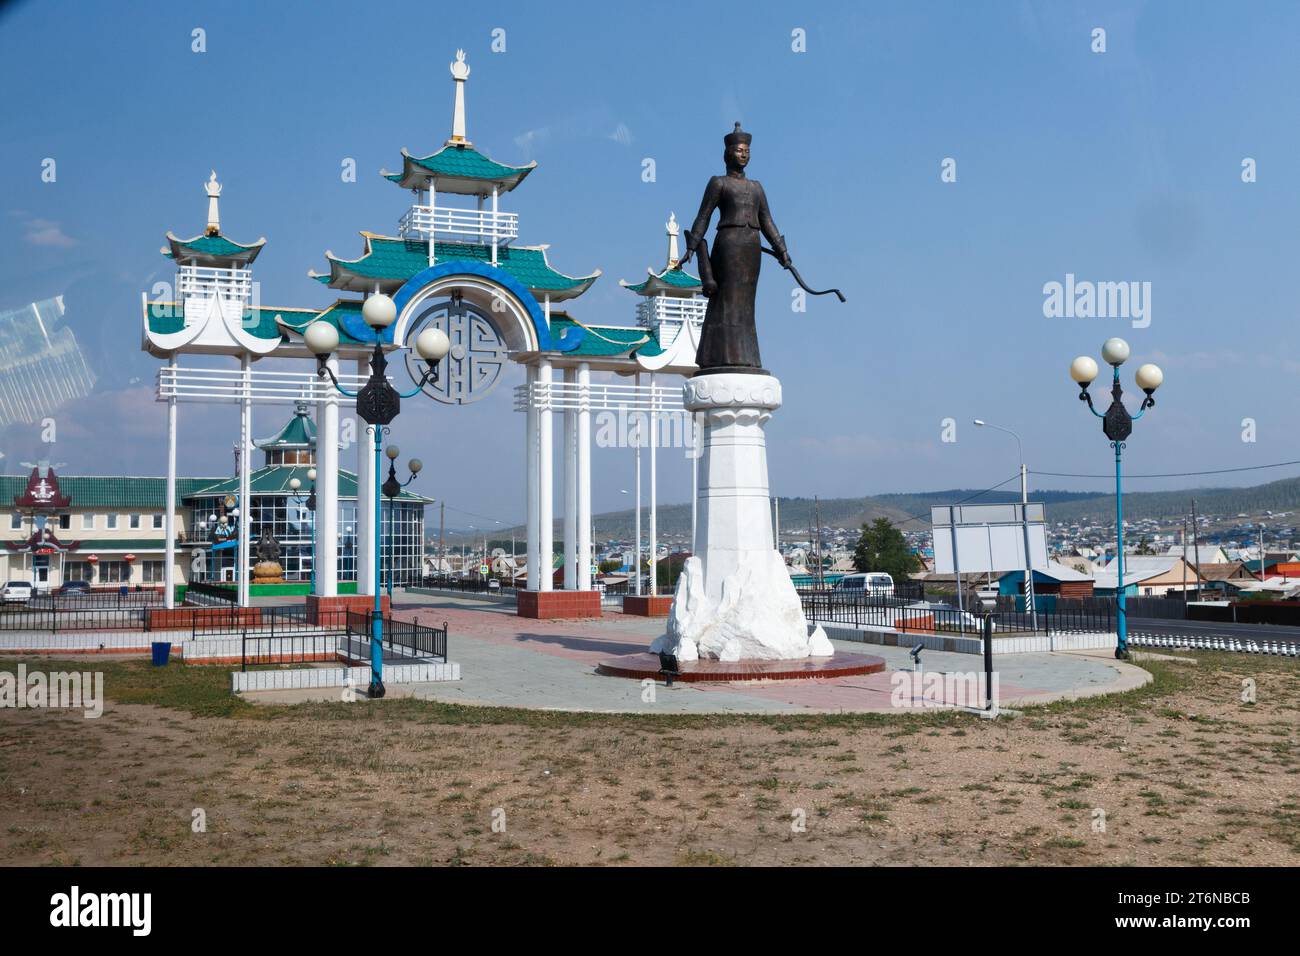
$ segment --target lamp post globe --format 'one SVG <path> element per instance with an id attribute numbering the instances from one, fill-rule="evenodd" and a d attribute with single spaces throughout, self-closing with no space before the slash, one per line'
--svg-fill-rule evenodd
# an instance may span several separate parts
<path id="1" fill-rule="evenodd" d="M 362 311 L 363 319 L 370 328 L 381 329 L 388 327 L 395 321 L 397 314 L 396 306 L 391 297 L 381 293 L 377 293 L 368 297 L 363 304 Z"/>
<path id="2" fill-rule="evenodd" d="M 450 342 L 447 335 L 442 329 L 435 327 L 430 327 L 423 330 L 417 337 L 414 349 L 421 358 L 430 363 L 436 363 L 442 360 L 448 353 L 450 349 Z"/>
<path id="3" fill-rule="evenodd" d="M 301 482 L 298 478 L 294 477 L 289 481 L 288 486 L 292 491 L 297 492 L 301 487 Z"/>
<path id="4" fill-rule="evenodd" d="M 1130 354 L 1130 348 L 1127 342 L 1121 338 L 1113 337 L 1106 340 L 1102 347 L 1102 356 L 1105 362 L 1116 368 L 1127 360 Z"/>
<path id="5" fill-rule="evenodd" d="M 1099 370 L 1097 362 L 1089 356 L 1083 355 L 1075 358 L 1070 367 L 1070 376 L 1078 385 L 1085 386 L 1091 384 L 1097 377 Z"/>
<path id="6" fill-rule="evenodd" d="M 1149 395 L 1163 384 L 1163 371 L 1155 364 L 1148 363 L 1139 367 L 1136 374 L 1136 384 Z"/>
<path id="7" fill-rule="evenodd" d="M 317 472 L 314 467 L 309 469 L 307 473 L 307 477 L 309 481 L 315 482 L 317 478 Z"/>
<path id="8" fill-rule="evenodd" d="M 308 326 L 304 334 L 304 341 L 308 349 L 317 356 L 327 356 L 338 348 L 339 338 L 337 329 L 330 323 L 322 321 L 315 321 Z"/>
<path id="9" fill-rule="evenodd" d="M 390 461 L 394 461 L 400 456 L 400 449 L 394 445 L 389 445 L 385 450 L 385 454 Z"/>
<path id="10" fill-rule="evenodd" d="M 417 474 L 422 470 L 423 466 L 421 459 L 412 458 L 408 463 L 408 470 L 413 474 Z"/>

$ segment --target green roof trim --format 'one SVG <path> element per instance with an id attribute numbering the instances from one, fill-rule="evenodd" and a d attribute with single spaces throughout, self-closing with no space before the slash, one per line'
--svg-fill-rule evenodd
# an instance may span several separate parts
<path id="1" fill-rule="evenodd" d="M 376 282 L 400 285 L 428 267 L 428 243 L 424 240 L 385 237 L 363 232 L 366 248 L 362 256 L 349 262 L 327 253 L 330 270 L 328 275 L 314 277 L 334 288 L 365 291 Z M 571 298 L 584 292 L 600 275 L 600 269 L 587 276 L 569 276 L 554 270 L 547 261 L 546 246 L 498 246 L 496 266 L 508 273 L 536 296 L 550 294 L 553 299 Z M 434 249 L 436 262 L 461 261 L 491 264 L 492 250 L 490 245 L 444 241 L 435 243 Z"/>
<path id="2" fill-rule="evenodd" d="M 134 509 L 164 508 L 166 500 L 166 479 L 162 477 L 112 476 L 72 476 L 58 475 L 60 491 L 72 498 L 70 510 L 96 509 L 129 512 Z M 13 511 L 13 498 L 26 490 L 27 476 L 0 475 L 0 501 L 4 502 L 3 507 Z M 208 478 L 177 478 L 177 499 L 182 499 L 197 489 L 211 484 L 218 479 Z M 74 536 L 78 529 L 74 527 L 68 533 Z"/>
<path id="3" fill-rule="evenodd" d="M 162 477 L 116 476 L 72 476 L 58 475 L 60 490 L 72 499 L 68 512 L 90 511 L 125 513 L 166 508 L 166 479 Z M 312 465 L 262 467 L 250 476 L 253 494 L 290 493 L 289 480 L 297 476 L 302 484 L 299 494 L 309 494 L 311 484 L 306 473 Z M 184 502 L 195 498 L 238 493 L 238 478 L 206 477 L 177 477 L 177 502 Z M 0 475 L 0 510 L 14 511 L 13 498 L 26 490 L 28 476 Z M 357 479 L 354 473 L 339 469 L 338 494 L 340 498 L 357 498 Z M 403 490 L 401 500 L 431 502 L 428 498 Z M 74 539 L 79 530 L 74 520 L 74 527 L 62 533 L 62 537 Z"/>
<path id="4" fill-rule="evenodd" d="M 516 187 L 536 166 L 535 162 L 522 166 L 512 166 L 496 162 L 468 144 L 448 144 L 435 152 L 423 157 L 415 157 L 402 150 L 403 168 L 401 173 L 380 173 L 387 179 L 405 188 L 420 188 L 432 175 L 436 191 L 475 194 L 489 194 L 494 184 L 508 192 Z M 463 183 L 448 183 L 444 180 L 459 180 Z"/>
<path id="5" fill-rule="evenodd" d="M 624 281 L 619 282 L 626 288 L 641 295 L 652 295 L 679 290 L 682 292 L 699 293 L 702 289 L 701 279 L 675 267 L 670 269 L 666 268 L 659 273 L 651 273 L 649 278 L 635 285 Z"/>
<path id="6" fill-rule="evenodd" d="M 310 491 L 311 483 L 306 474 L 314 465 L 276 465 L 263 467 L 250 474 L 250 495 L 297 494 L 305 497 Z M 225 479 L 221 479 L 192 491 L 186 497 L 191 499 L 238 494 L 239 486 L 238 476 Z M 338 476 L 338 496 L 342 499 L 355 499 L 357 495 L 357 479 L 354 473 L 340 469 Z M 404 490 L 398 495 L 398 500 L 429 503 L 433 500 Z M 297 478 L 301 484 L 299 491 L 295 493 L 288 485 L 293 478 Z"/>
<path id="7" fill-rule="evenodd" d="M 639 327 L 597 326 L 584 325 L 567 316 L 553 313 L 551 319 L 551 330 L 553 335 L 562 340 L 572 328 L 582 328 L 586 332 L 577 349 L 563 353 L 565 357 L 582 356 L 602 357 L 629 356 L 640 347 L 656 341 L 655 337 L 649 330 Z"/>
<path id="8" fill-rule="evenodd" d="M 361 315 L 362 300 L 341 299 L 323 310 L 266 306 L 245 309 L 243 328 L 258 338 L 288 340 L 285 329 L 301 335 L 312 321 L 323 320 L 336 327 L 342 345 L 373 345 L 372 341 L 364 342 L 353 337 L 339 320 L 346 314 Z M 173 334 L 184 329 L 183 308 L 178 303 L 165 301 L 146 302 L 146 310 L 149 332 L 156 334 Z"/>

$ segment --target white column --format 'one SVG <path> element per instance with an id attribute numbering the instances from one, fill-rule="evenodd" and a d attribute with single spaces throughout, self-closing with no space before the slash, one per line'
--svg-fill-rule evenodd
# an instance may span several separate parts
<path id="1" fill-rule="evenodd" d="M 539 591 L 553 591 L 553 563 L 554 541 L 553 502 L 553 456 L 552 437 L 553 433 L 550 388 L 552 381 L 552 366 L 549 360 L 543 359 L 538 364 L 538 383 L 545 393 L 544 402 L 538 413 L 539 417 L 539 480 L 538 484 L 539 510 Z"/>
<path id="2" fill-rule="evenodd" d="M 166 510 L 164 518 L 164 531 L 166 536 L 164 582 L 164 608 L 174 608 L 175 584 L 174 568 L 176 555 L 175 550 L 176 526 L 175 518 L 176 508 L 176 456 L 177 434 L 177 402 L 174 394 L 168 401 L 168 447 L 166 493 Z M 168 361 L 174 377 L 176 366 L 176 358 L 174 352 Z"/>
<path id="3" fill-rule="evenodd" d="M 534 394 L 538 377 L 536 366 L 529 365 L 526 369 L 527 399 L 525 422 L 525 451 L 527 482 L 526 522 L 527 590 L 538 590 L 541 577 L 539 570 L 540 551 L 539 504 L 539 417 Z"/>
<path id="4" fill-rule="evenodd" d="M 700 450 L 700 436 L 696 429 L 696 416 L 690 412 L 682 412 L 686 417 L 687 427 L 691 443 L 690 453 L 691 457 L 691 476 L 692 480 L 691 499 L 691 552 L 693 556 L 696 552 L 698 513 L 698 482 Z"/>
<path id="5" fill-rule="evenodd" d="M 584 362 L 577 368 L 577 382 L 580 392 L 580 406 L 577 414 L 576 458 L 578 539 L 577 548 L 577 590 L 591 590 L 592 541 L 590 428 L 590 365 Z"/>
<path id="6" fill-rule="evenodd" d="M 238 535 L 239 541 L 237 550 L 238 604 L 246 608 L 250 603 L 250 591 L 249 586 L 251 574 L 250 559 L 250 482 L 252 437 L 251 400 L 251 356 L 247 352 L 241 356 L 241 407 Z"/>
<path id="7" fill-rule="evenodd" d="M 321 386 L 322 400 L 318 402 L 316 464 L 317 469 L 315 527 L 315 578 L 317 595 L 332 597 L 338 595 L 338 521 L 339 415 L 338 392 L 328 380 Z M 339 364 L 337 357 L 332 354 L 327 361 L 328 368 L 337 375 Z"/>
<path id="8" fill-rule="evenodd" d="M 367 426 L 358 415 L 356 420 L 357 452 L 357 550 L 356 555 L 357 577 L 357 594 L 375 594 L 374 553 L 374 538 L 376 523 L 373 483 L 373 435 L 367 431 Z M 357 373 L 363 380 L 370 375 L 370 360 L 366 357 L 357 359 Z"/>
<path id="9" fill-rule="evenodd" d="M 578 441 L 575 411 L 566 407 L 562 413 L 563 499 L 564 587 L 567 591 L 577 589 L 579 556 L 578 539 L 578 483 L 576 479 L 578 463 Z M 574 368 L 563 368 L 563 380 L 566 385 L 574 385 L 576 376 Z"/>
<path id="10" fill-rule="evenodd" d="M 649 414 L 650 473 L 649 534 L 649 552 L 650 595 L 657 595 L 657 474 L 656 466 L 657 432 L 657 414 L 658 400 L 655 374 L 651 372 L 650 379 L 651 397 L 650 402 L 651 410 Z"/>
<path id="11" fill-rule="evenodd" d="M 491 262 L 494 267 L 498 264 L 498 201 L 499 187 L 494 184 L 492 192 L 492 205 L 491 203 L 492 224 Z"/>
<path id="12" fill-rule="evenodd" d="M 635 435 L 635 534 L 634 593 L 640 597 L 642 590 L 642 550 L 641 527 L 641 448 L 643 443 L 644 431 L 642 425 L 644 413 L 637 411 Z M 635 378 L 638 401 L 640 397 L 641 376 L 637 371 Z"/>

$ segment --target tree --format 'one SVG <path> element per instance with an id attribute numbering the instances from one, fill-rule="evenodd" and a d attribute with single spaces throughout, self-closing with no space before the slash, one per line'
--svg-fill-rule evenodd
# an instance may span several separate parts
<path id="1" fill-rule="evenodd" d="M 919 568 L 919 561 L 911 551 L 901 531 L 895 527 L 885 518 L 877 518 L 870 524 L 864 524 L 854 552 L 854 565 L 858 572 L 887 572 L 897 581 L 906 580 L 910 573 Z"/>

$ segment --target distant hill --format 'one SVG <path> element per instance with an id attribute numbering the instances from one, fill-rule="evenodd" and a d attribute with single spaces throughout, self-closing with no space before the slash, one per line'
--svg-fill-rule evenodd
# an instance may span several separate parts
<path id="1" fill-rule="evenodd" d="M 1194 496 L 1200 514 L 1234 516 L 1239 513 L 1258 515 L 1266 511 L 1297 513 L 1295 524 L 1300 524 L 1300 476 L 1249 487 L 1213 488 L 1153 492 L 1125 491 L 1125 518 L 1175 519 L 1186 513 Z M 981 494 L 979 489 L 955 489 L 846 498 L 820 499 L 821 526 L 829 528 L 854 528 L 883 516 L 906 530 L 928 530 L 930 507 L 969 500 L 973 503 L 1002 503 L 1020 501 L 1018 488 Z M 1031 500 L 1045 502 L 1049 522 L 1106 524 L 1113 521 L 1114 494 L 1031 489 Z M 780 498 L 780 521 L 783 534 L 794 535 L 814 526 L 814 499 L 801 497 Z M 634 533 L 635 511 L 628 509 L 595 515 L 597 539 L 631 538 Z M 661 505 L 658 510 L 658 528 L 661 535 L 685 535 L 690 531 L 690 504 Z M 648 534 L 648 508 L 642 511 L 642 534 Z M 556 520 L 557 541 L 562 530 L 562 520 Z M 510 534 L 511 529 L 496 532 L 497 537 Z M 522 526 L 513 530 L 522 538 Z"/>

